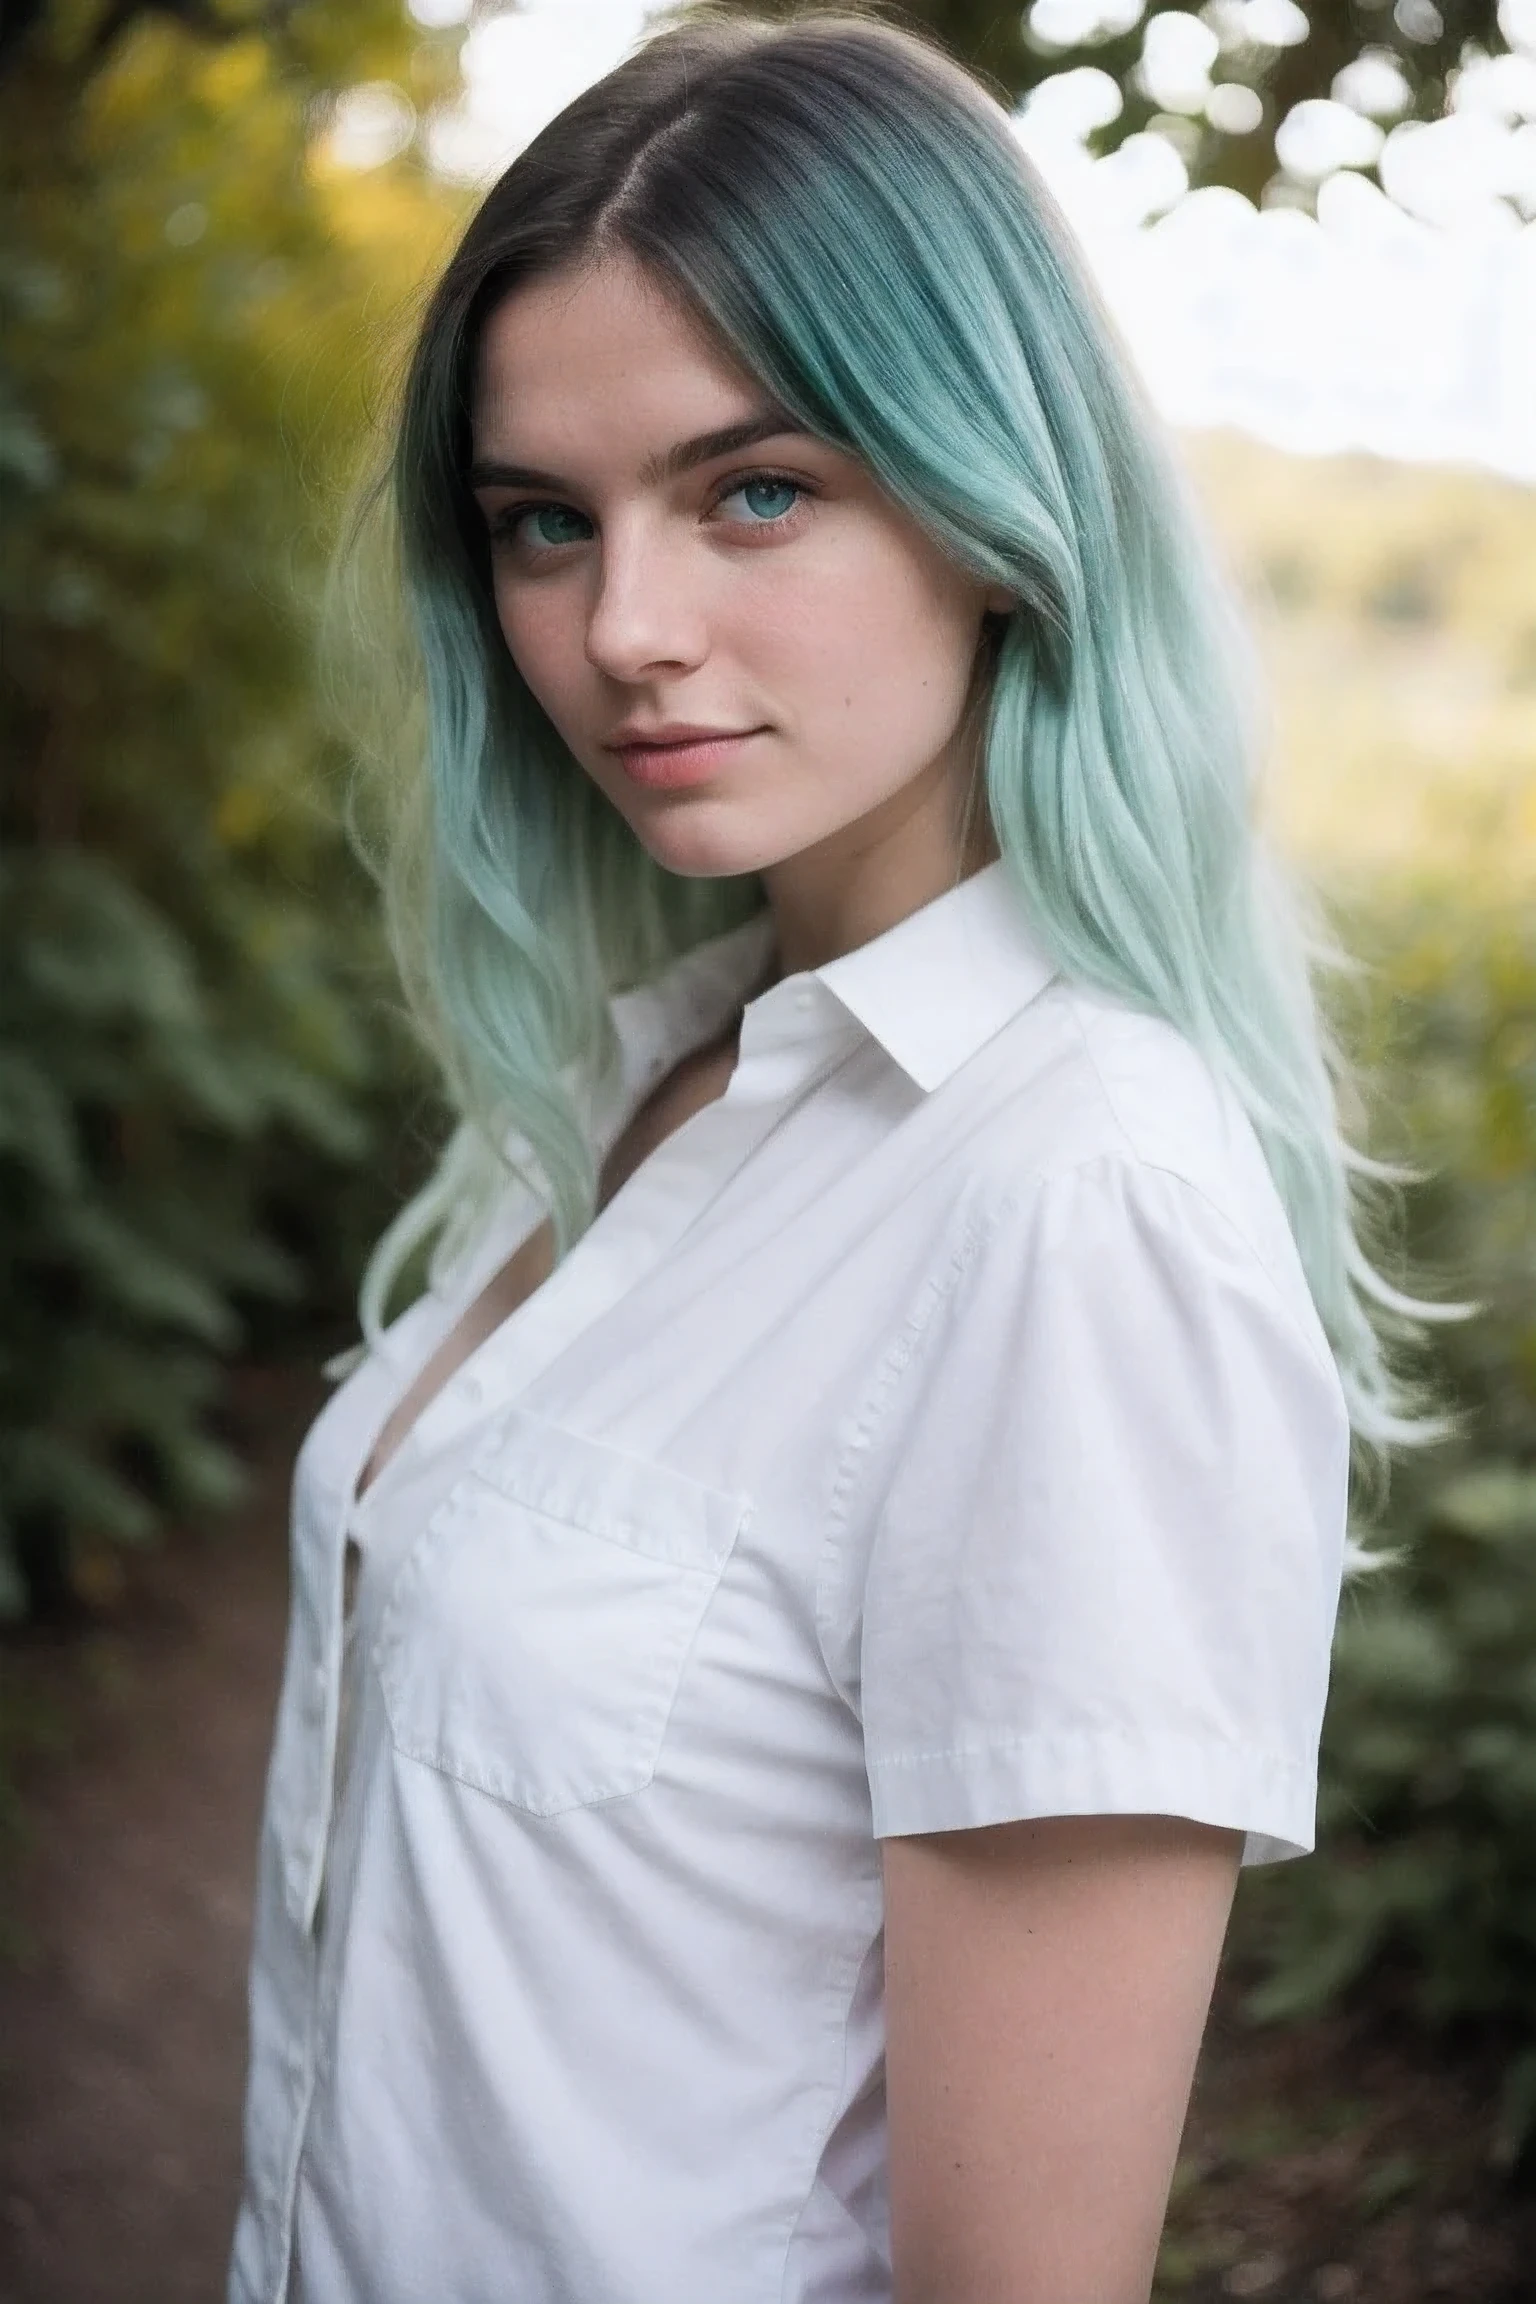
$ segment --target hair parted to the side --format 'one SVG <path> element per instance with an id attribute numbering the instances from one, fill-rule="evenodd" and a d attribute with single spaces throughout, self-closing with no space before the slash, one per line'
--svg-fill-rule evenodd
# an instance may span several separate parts
<path id="1" fill-rule="evenodd" d="M 1019 601 L 997 637 L 982 736 L 982 787 L 1008 880 L 1031 927 L 1065 973 L 1173 1022 L 1231 1084 L 1254 1122 L 1349 1399 L 1359 1468 L 1382 1472 L 1390 1449 L 1443 1432 L 1401 1364 L 1423 1321 L 1465 1308 L 1421 1303 L 1387 1282 L 1361 1243 L 1406 1172 L 1352 1149 L 1339 1124 L 1350 1075 L 1315 1000 L 1315 970 L 1349 964 L 1256 828 L 1256 771 L 1269 734 L 1263 686 L 1247 625 L 1184 474 L 1054 203 L 993 96 L 924 35 L 847 10 L 765 21 L 703 12 L 677 20 L 576 100 L 517 158 L 484 199 L 432 296 L 412 354 L 383 508 L 391 516 L 426 710 L 413 793 L 401 803 L 385 887 L 406 992 L 462 1121 L 433 1180 L 379 1242 L 363 1285 L 364 1332 L 376 1339 L 391 1279 L 426 1237 L 450 1255 L 483 1210 L 518 1138 L 549 1196 L 561 1255 L 590 1223 L 597 1189 L 580 1100 L 615 1055 L 607 997 L 761 907 L 760 881 L 683 879 L 659 867 L 572 757 L 518 676 L 495 620 L 484 529 L 467 485 L 471 375 L 485 319 L 518 284 L 615 250 L 639 260 L 798 421 L 856 457 L 944 549 Z"/>

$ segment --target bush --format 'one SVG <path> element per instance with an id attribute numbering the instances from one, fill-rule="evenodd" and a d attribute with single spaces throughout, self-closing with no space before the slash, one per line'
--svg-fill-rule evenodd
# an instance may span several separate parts
<path id="1" fill-rule="evenodd" d="M 0 947 L 0 1612 L 67 1609 L 81 1555 L 150 1535 L 167 1512 L 213 1513 L 238 1479 L 210 1414 L 229 1352 L 271 1327 L 274 1306 L 312 1322 L 347 1284 L 397 1181 L 374 1150 L 411 1077 L 388 1023 L 373 906 L 320 795 L 339 764 L 315 690 L 313 630 L 327 543 L 314 504 L 335 505 L 376 389 L 381 324 L 426 274 L 450 217 L 419 165 L 344 180 L 326 170 L 318 139 L 330 92 L 352 78 L 398 71 L 428 99 L 451 61 L 391 0 L 248 17 L 198 11 L 196 32 L 132 1 L 108 11 L 36 7 L 0 41 L 0 485 L 4 501 Z"/>
<path id="2" fill-rule="evenodd" d="M 1462 1425 L 1454 1442 L 1396 1465 L 1379 1536 L 1399 1559 L 1345 1593 L 1324 1739 L 1317 1856 L 1244 1882 L 1235 1943 L 1260 1972 L 1249 2007 L 1267 2021 L 1313 2012 L 1366 1984 L 1391 1984 L 1399 2006 L 1431 2033 L 1468 2021 L 1497 2027 L 1506 2078 L 1492 2141 L 1496 2155 L 1512 2163 L 1536 2136 L 1536 921 L 1526 907 L 1480 916 L 1453 898 L 1425 899 L 1359 916 L 1355 942 L 1375 968 L 1357 1038 L 1381 1066 L 1380 1148 L 1433 1171 L 1404 1197 L 1409 1262 L 1481 1302 L 1475 1320 L 1435 1329 L 1432 1376 Z"/>
<path id="3" fill-rule="evenodd" d="M 282 923 L 297 950 L 260 973 L 247 943 L 265 924 L 249 889 L 225 888 L 222 908 L 204 887 L 204 931 L 219 921 L 228 941 L 216 967 L 102 858 L 69 849 L 22 852 L 0 863 L 0 1350 L 6 1408 L 0 1427 L 0 1600 L 9 1614 L 65 1612 L 78 1547 L 147 1537 L 163 1513 L 218 1510 L 239 1491 L 237 1467 L 206 1424 L 223 1357 L 242 1335 L 242 1302 L 299 1297 L 305 1274 L 262 1224 L 273 1143 L 285 1138 L 302 1151 L 316 1187 L 360 1157 L 369 1139 L 362 1100 L 375 1058 L 327 980 L 336 967 L 311 921 L 291 915 Z M 255 973 L 261 998 L 240 980 Z"/>

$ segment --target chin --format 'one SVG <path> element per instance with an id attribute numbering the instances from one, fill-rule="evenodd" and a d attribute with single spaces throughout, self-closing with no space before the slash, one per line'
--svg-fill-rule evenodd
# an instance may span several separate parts
<path id="1" fill-rule="evenodd" d="M 742 824 L 722 820 L 722 814 L 707 807 L 685 806 L 659 812 L 642 823 L 631 820 L 638 839 L 659 866 L 683 878 L 732 878 L 759 872 L 801 851 L 809 842 L 797 839 L 776 839 Z"/>

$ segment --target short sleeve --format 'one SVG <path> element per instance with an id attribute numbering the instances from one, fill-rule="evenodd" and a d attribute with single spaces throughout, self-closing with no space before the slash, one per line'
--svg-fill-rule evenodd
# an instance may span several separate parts
<path id="1" fill-rule="evenodd" d="M 1344 1552 L 1350 1437 L 1342 1389 L 1320 1329 L 1296 1299 L 1301 1274 L 1275 1276 L 1228 1215 L 1185 1178 L 1129 1157 L 1103 1156 L 1045 1182 L 995 1220 L 956 1285 L 904 1400 L 897 1391 L 865 1575 L 859 1655 L 862 1718 L 877 1837 L 1060 1814 L 1169 1813 L 1243 1831 L 1249 1865 L 1304 1853 L 1313 1846 L 1318 1748 Z"/>

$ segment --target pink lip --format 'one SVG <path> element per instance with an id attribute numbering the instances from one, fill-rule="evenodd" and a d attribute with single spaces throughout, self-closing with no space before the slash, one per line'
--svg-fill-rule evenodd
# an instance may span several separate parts
<path id="1" fill-rule="evenodd" d="M 615 747 L 629 777 L 649 789 L 675 789 L 705 781 L 737 756 L 742 747 L 762 730 L 750 730 L 735 734 L 662 743 L 627 742 Z"/>

